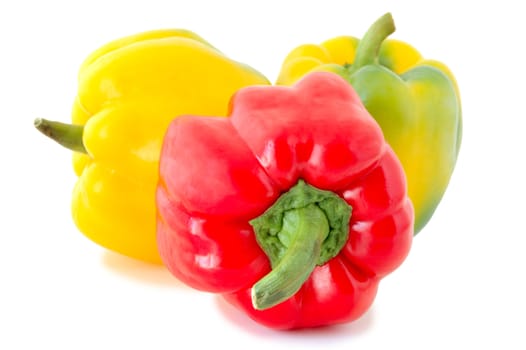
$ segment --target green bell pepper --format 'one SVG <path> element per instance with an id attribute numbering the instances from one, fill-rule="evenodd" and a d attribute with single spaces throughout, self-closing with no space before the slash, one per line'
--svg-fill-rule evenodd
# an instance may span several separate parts
<path id="1" fill-rule="evenodd" d="M 415 235 L 423 228 L 433 215 L 447 188 L 457 160 L 462 136 L 462 127 L 461 104 L 458 86 L 451 71 L 441 62 L 424 59 L 416 49 L 404 42 L 386 39 L 395 29 L 392 16 L 388 13 L 376 21 L 369 29 L 361 40 L 348 36 L 342 36 L 330 39 L 319 45 L 310 44 L 302 45 L 291 51 L 283 63 L 277 84 L 290 85 L 311 71 L 331 71 L 343 77 L 354 87 L 368 111 L 379 123 L 387 140 L 399 158 L 404 168 L 408 184 L 408 191 L 415 210 Z"/>

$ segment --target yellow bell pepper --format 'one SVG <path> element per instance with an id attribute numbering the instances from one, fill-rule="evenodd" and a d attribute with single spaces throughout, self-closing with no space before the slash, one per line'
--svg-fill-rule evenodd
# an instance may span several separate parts
<path id="1" fill-rule="evenodd" d="M 78 92 L 72 111 L 72 125 L 37 118 L 34 125 L 42 132 L 74 151 L 73 164 L 78 180 L 73 192 L 72 213 L 75 224 L 88 238 L 106 248 L 140 260 L 161 264 L 156 242 L 156 221 L 155 190 L 158 178 L 158 165 L 162 140 L 169 123 L 177 116 L 187 114 L 227 116 L 229 99 L 239 88 L 250 85 L 271 84 L 264 76 L 250 67 L 230 59 L 193 32 L 185 30 L 158 30 L 138 34 L 111 42 L 92 53 L 80 66 Z"/>
<path id="2" fill-rule="evenodd" d="M 424 59 L 416 49 L 407 43 L 397 40 L 386 39 L 395 29 L 393 17 L 388 13 L 374 23 L 361 40 L 351 36 L 339 36 L 328 40 L 320 44 L 306 44 L 298 46 L 289 53 L 284 60 L 277 81 L 277 85 L 291 85 L 311 71 L 328 71 L 338 74 L 348 81 L 357 92 L 366 108 L 380 125 L 386 138 L 402 163 L 407 177 L 409 195 L 413 203 L 415 211 L 415 234 L 421 231 L 433 215 L 447 188 L 457 160 L 462 138 L 462 123 L 460 93 L 455 78 L 445 64 L 434 60 Z"/>

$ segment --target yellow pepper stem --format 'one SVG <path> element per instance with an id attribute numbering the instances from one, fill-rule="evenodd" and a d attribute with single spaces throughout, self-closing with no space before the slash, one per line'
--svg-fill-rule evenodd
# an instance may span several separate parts
<path id="1" fill-rule="evenodd" d="M 55 141 L 61 145 L 75 152 L 87 153 L 83 143 L 83 139 L 82 139 L 84 127 L 81 125 L 76 125 L 63 123 L 55 121 L 51 121 L 37 117 L 34 122 L 34 126 L 42 133 Z"/>
<path id="2" fill-rule="evenodd" d="M 378 58 L 378 53 L 381 45 L 386 38 L 395 31 L 395 25 L 391 13 L 386 13 L 372 24 L 360 41 L 358 45 L 354 62 L 349 70 L 349 74 L 352 74 L 362 67 L 377 62 Z"/>

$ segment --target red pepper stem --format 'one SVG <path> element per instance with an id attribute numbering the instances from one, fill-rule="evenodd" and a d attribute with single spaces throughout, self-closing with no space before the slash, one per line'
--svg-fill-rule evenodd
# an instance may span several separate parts
<path id="1" fill-rule="evenodd" d="M 378 62 L 378 52 L 384 40 L 395 31 L 395 25 L 391 13 L 386 13 L 372 24 L 358 44 L 355 59 L 349 70 L 349 74 L 352 74 L 364 66 Z"/>
<path id="2" fill-rule="evenodd" d="M 87 153 L 83 143 L 83 134 L 84 126 L 63 123 L 55 121 L 51 121 L 37 117 L 34 122 L 34 126 L 43 134 L 65 147 L 73 151 L 83 153 Z"/>
<path id="3" fill-rule="evenodd" d="M 333 192 L 318 189 L 301 180 L 288 191 L 280 196 L 277 201 L 260 216 L 250 221 L 258 243 L 268 257 L 273 270 L 256 283 L 252 289 L 252 302 L 255 309 L 266 309 L 278 304 L 293 296 L 310 276 L 316 265 L 321 266 L 337 255 L 348 240 L 349 230 L 349 225 L 352 209 L 343 199 Z"/>
<path id="4" fill-rule="evenodd" d="M 292 239 L 284 255 L 272 271 L 255 284 L 252 289 L 252 302 L 255 309 L 263 310 L 282 302 L 297 292 L 313 271 L 320 256 L 322 244 L 328 235 L 330 227 L 323 211 L 314 204 L 307 205 L 307 207 L 288 211 L 284 215 L 284 224 L 280 235 Z"/>

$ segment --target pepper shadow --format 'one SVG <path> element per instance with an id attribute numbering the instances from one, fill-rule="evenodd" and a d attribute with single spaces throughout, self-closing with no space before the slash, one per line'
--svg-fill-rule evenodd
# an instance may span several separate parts
<path id="1" fill-rule="evenodd" d="M 149 263 L 134 259 L 109 251 L 105 251 L 102 256 L 101 262 L 110 271 L 120 276 L 136 282 L 144 283 L 164 287 L 184 287 L 183 283 L 179 281 L 176 277 L 171 274 L 165 266 Z"/>
<path id="2" fill-rule="evenodd" d="M 316 344 L 318 339 L 321 344 L 327 345 L 332 342 L 338 342 L 345 338 L 346 339 L 357 338 L 365 335 L 374 328 L 375 318 L 374 305 L 360 318 L 353 322 L 345 324 L 326 326 L 286 331 L 275 330 L 265 327 L 252 320 L 240 310 L 231 305 L 220 296 L 216 296 L 215 300 L 219 310 L 230 323 L 254 335 L 263 339 L 269 339 L 268 336 L 277 337 L 282 340 L 289 341 L 293 341 L 297 338 L 302 339 L 308 338 Z"/>

